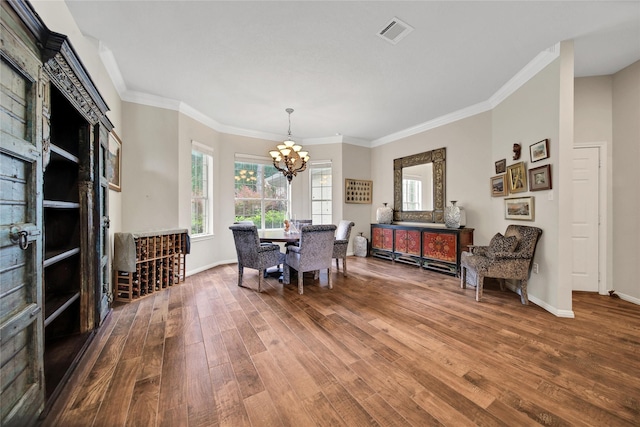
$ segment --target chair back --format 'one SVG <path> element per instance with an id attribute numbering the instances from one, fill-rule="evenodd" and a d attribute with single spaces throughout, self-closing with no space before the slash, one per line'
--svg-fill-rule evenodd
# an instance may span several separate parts
<path id="1" fill-rule="evenodd" d="M 323 269 L 331 267 L 336 225 L 307 225 L 302 227 L 300 238 L 300 266 L 302 271 L 309 271 L 317 269 Z"/>
<path id="2" fill-rule="evenodd" d="M 347 220 L 341 220 L 337 227 L 336 235 L 335 236 L 336 240 L 349 240 L 352 227 L 355 225 L 354 222 Z"/>
<path id="3" fill-rule="evenodd" d="M 514 251 L 520 253 L 527 258 L 533 259 L 538 240 L 542 233 L 542 229 L 536 227 L 510 224 L 507 228 L 505 233 L 505 237 L 516 236 L 518 243 Z"/>
<path id="4" fill-rule="evenodd" d="M 239 263 L 247 267 L 251 267 L 259 264 L 258 248 L 260 247 L 260 241 L 256 225 L 242 224 L 235 224 L 229 227 L 229 228 L 233 233 L 238 260 Z"/>

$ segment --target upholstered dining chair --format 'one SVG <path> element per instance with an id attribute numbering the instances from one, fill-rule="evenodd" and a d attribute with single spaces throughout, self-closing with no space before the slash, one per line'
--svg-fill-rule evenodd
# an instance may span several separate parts
<path id="1" fill-rule="evenodd" d="M 542 233 L 541 229 L 536 227 L 517 225 L 508 225 L 504 236 L 498 232 L 491 240 L 489 246 L 473 246 L 471 252 L 462 252 L 461 257 L 461 287 L 466 288 L 467 283 L 476 287 L 476 301 L 480 301 L 482 297 L 484 280 L 485 277 L 498 278 L 501 290 L 504 290 L 504 279 L 510 279 L 519 281 L 518 291 L 520 295 L 522 304 L 528 304 L 528 297 L 527 288 L 532 262 L 539 237 Z"/>
<path id="2" fill-rule="evenodd" d="M 298 290 L 299 294 L 303 294 L 303 280 L 304 272 L 317 271 L 327 269 L 328 273 L 328 286 L 332 290 L 331 273 L 331 267 L 336 225 L 306 225 L 301 228 L 300 235 L 299 246 L 289 246 L 285 259 L 283 279 L 284 284 L 290 284 L 290 269 L 292 268 L 296 270 L 298 274 Z"/>
<path id="3" fill-rule="evenodd" d="M 347 220 L 341 220 L 337 227 L 334 244 L 332 258 L 335 258 L 336 264 L 336 268 L 339 272 L 339 259 L 342 259 L 343 271 L 343 275 L 347 276 L 347 253 L 351 230 L 354 225 L 354 222 Z"/>
<path id="4" fill-rule="evenodd" d="M 285 254 L 280 252 L 280 246 L 273 244 L 261 244 L 256 226 L 252 224 L 235 224 L 229 227 L 233 233 L 236 249 L 238 261 L 238 286 L 247 287 L 243 285 L 243 273 L 245 267 L 259 270 L 258 279 L 258 292 L 260 292 L 265 270 L 270 267 L 277 266 L 284 263 Z"/>

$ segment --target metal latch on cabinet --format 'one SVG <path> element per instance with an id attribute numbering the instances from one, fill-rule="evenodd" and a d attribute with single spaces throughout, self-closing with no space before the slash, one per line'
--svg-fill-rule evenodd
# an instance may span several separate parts
<path id="1" fill-rule="evenodd" d="M 9 232 L 9 236 L 10 240 L 13 244 L 17 244 L 22 250 L 26 250 L 31 242 L 36 240 L 41 234 L 41 230 L 39 230 L 34 224 L 27 223 L 23 224 L 15 224 L 10 226 Z"/>

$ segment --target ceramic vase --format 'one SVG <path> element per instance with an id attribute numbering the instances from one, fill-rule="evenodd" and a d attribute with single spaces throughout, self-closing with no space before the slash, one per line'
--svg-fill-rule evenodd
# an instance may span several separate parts
<path id="1" fill-rule="evenodd" d="M 393 210 L 392 208 L 387 206 L 387 203 L 383 203 L 384 206 L 378 208 L 376 214 L 377 222 L 380 224 L 391 224 L 393 220 Z"/>
<path id="2" fill-rule="evenodd" d="M 446 227 L 451 228 L 463 228 L 466 224 L 466 214 L 463 208 L 456 205 L 457 201 L 451 201 L 451 206 L 446 207 L 444 213 L 445 223 Z"/>
<path id="3" fill-rule="evenodd" d="M 354 255 L 360 257 L 365 257 L 367 256 L 368 248 L 368 242 L 367 238 L 363 236 L 363 233 L 359 233 L 359 236 L 356 236 L 354 240 Z"/>

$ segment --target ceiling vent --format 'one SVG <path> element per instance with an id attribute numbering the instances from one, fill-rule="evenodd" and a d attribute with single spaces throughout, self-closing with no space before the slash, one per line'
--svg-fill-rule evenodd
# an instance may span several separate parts
<path id="1" fill-rule="evenodd" d="M 382 30 L 378 32 L 378 36 L 379 36 L 392 44 L 396 44 L 407 35 L 415 29 L 396 17 L 395 17 L 386 24 Z"/>

